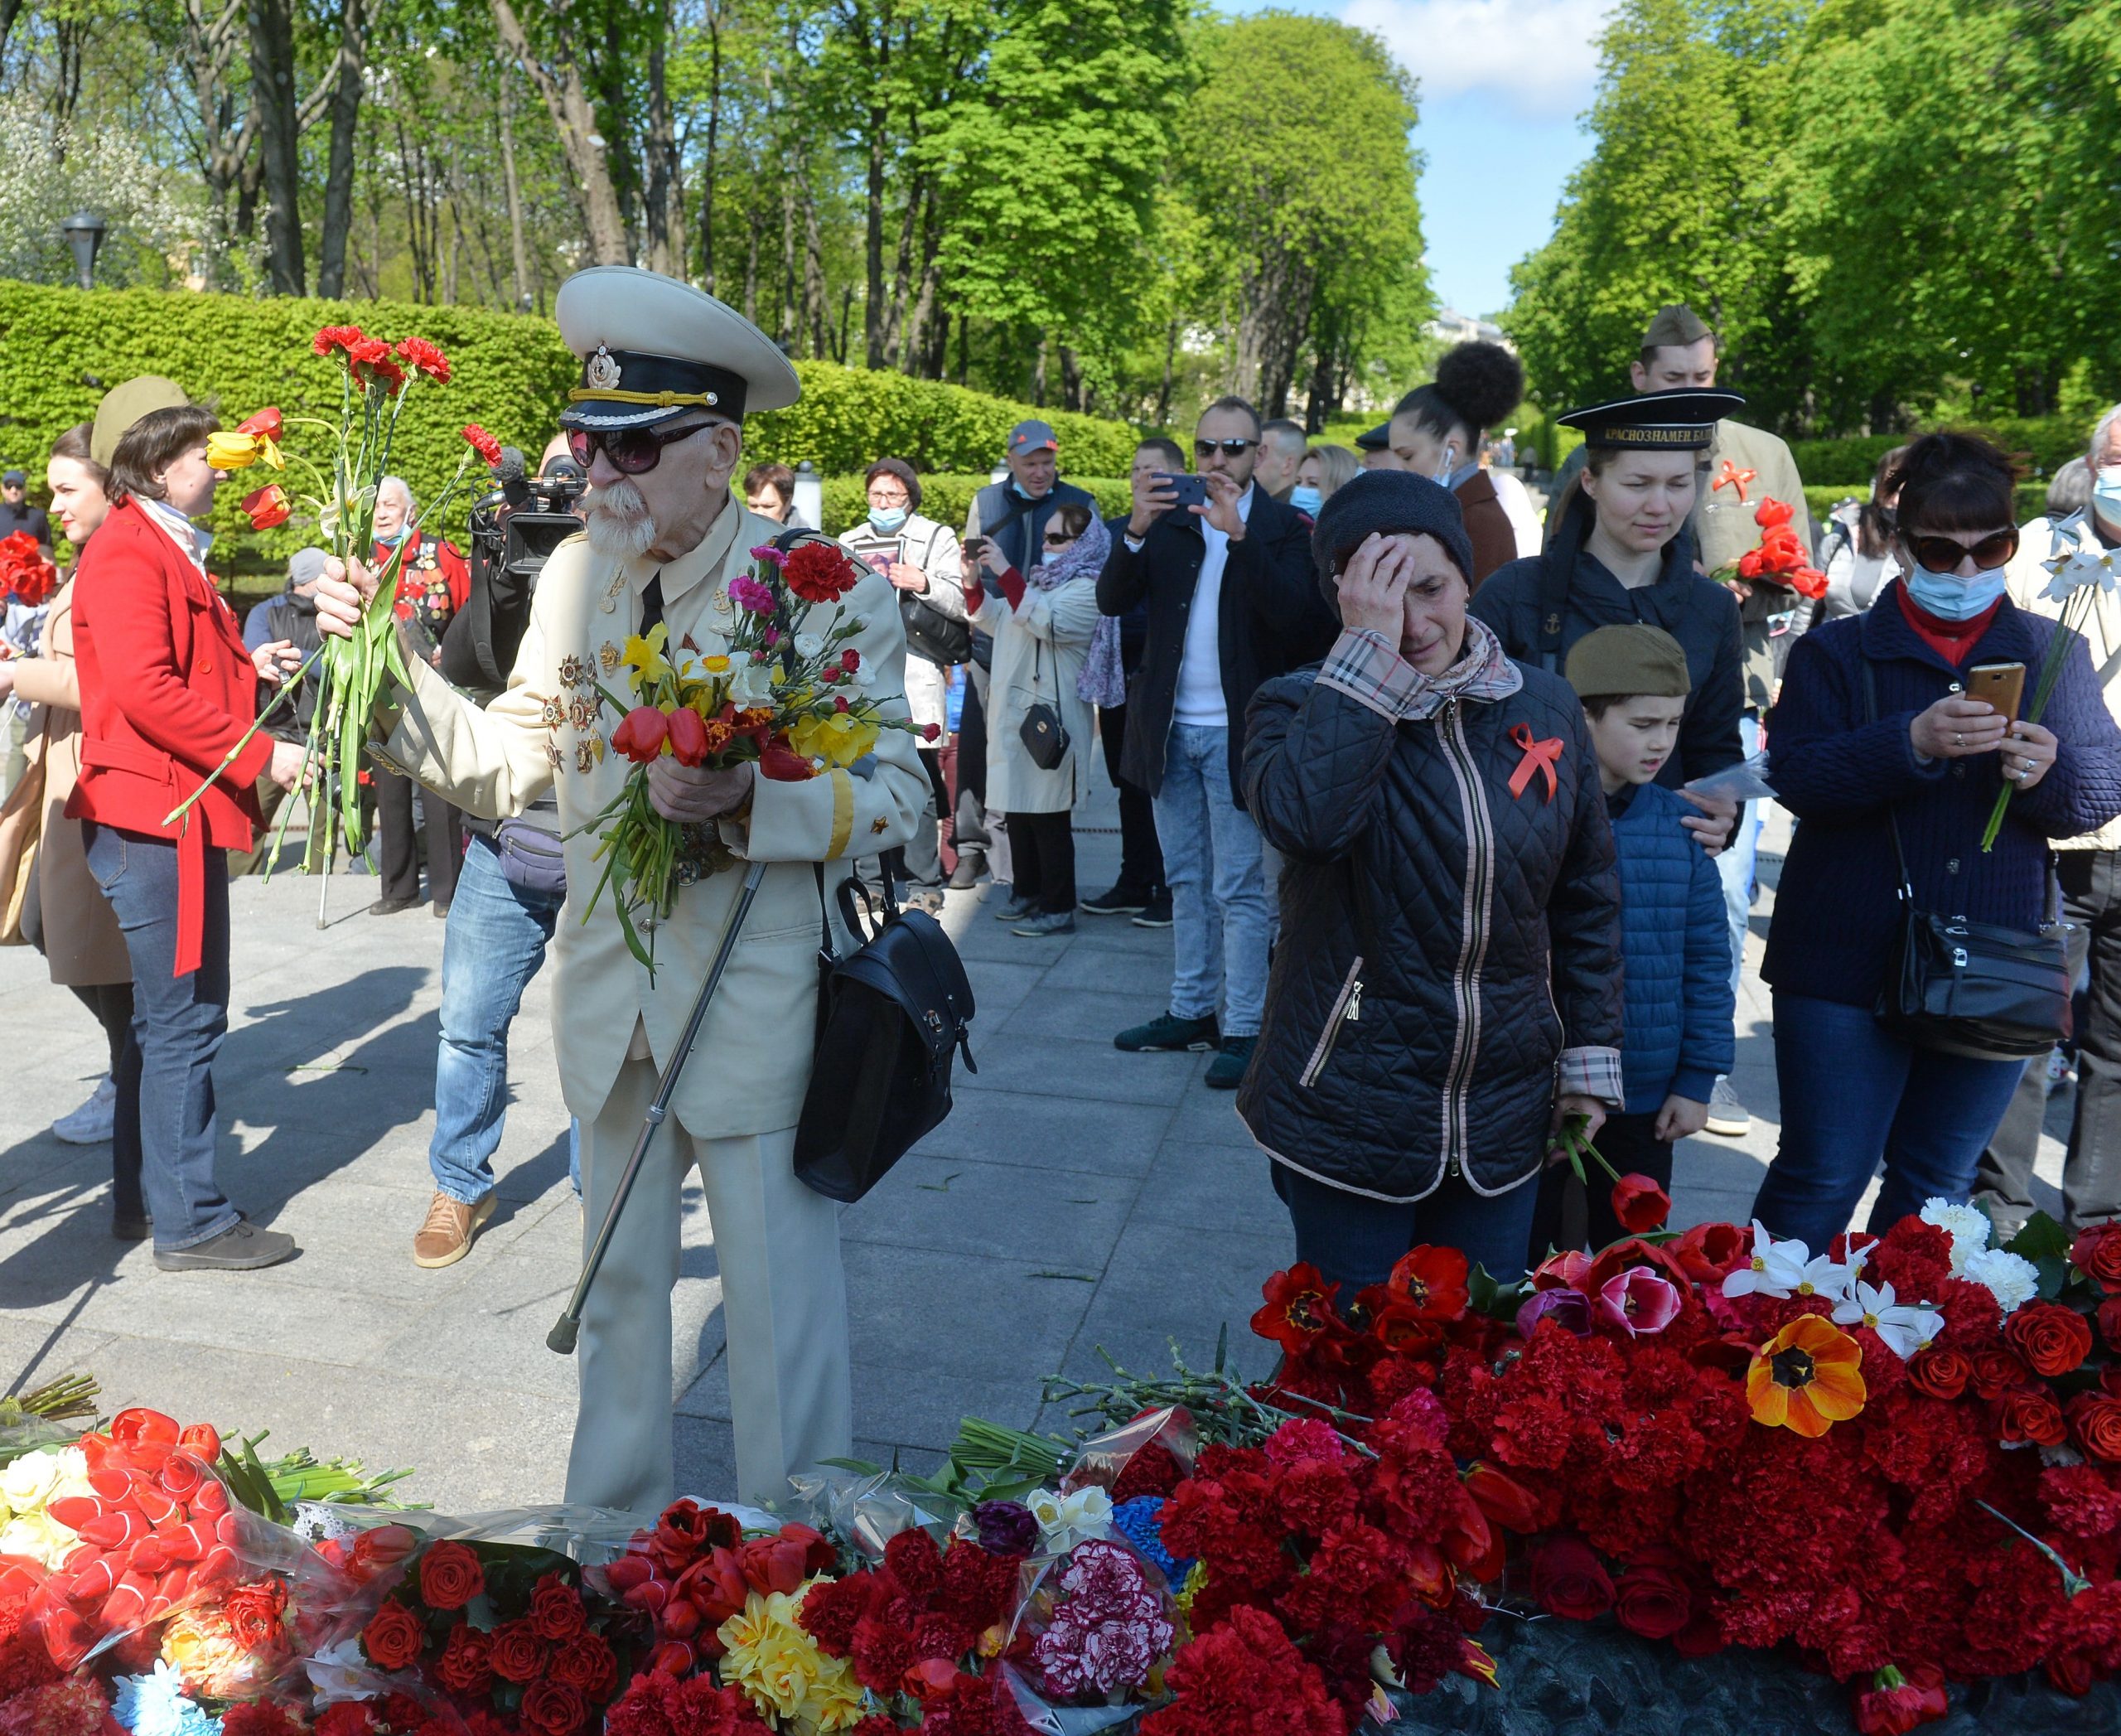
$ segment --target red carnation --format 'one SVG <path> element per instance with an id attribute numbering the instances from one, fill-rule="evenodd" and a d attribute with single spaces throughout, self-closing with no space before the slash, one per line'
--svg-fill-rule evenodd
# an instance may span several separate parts
<path id="1" fill-rule="evenodd" d="M 1177 1695 L 1173 1703 L 1150 1714 L 1143 1724 L 1143 1736 L 1344 1736 L 1347 1721 L 1317 1667 L 1302 1658 L 1278 1622 L 1257 1608 L 1242 1604 L 1232 1607 L 1228 1620 L 1179 1649 L 1167 1674 L 1167 1685 Z"/>
<path id="2" fill-rule="evenodd" d="M 2050 1379 L 2074 1371 L 2092 1352 L 2093 1333 L 2083 1314 L 2056 1303 L 2036 1301 L 2021 1307 L 2007 1319 L 2003 1330 L 2005 1342 L 2037 1374 Z"/>
<path id="3" fill-rule="evenodd" d="M 314 1725 L 315 1736 L 369 1736 L 379 1728 L 373 1702 L 366 1700 L 343 1700 L 334 1703 L 318 1716 Z"/>
<path id="4" fill-rule="evenodd" d="M 837 544 L 807 539 L 790 552 L 780 570 L 791 592 L 808 603 L 820 604 L 835 601 L 855 587 L 862 571 Z"/>
<path id="5" fill-rule="evenodd" d="M 1288 1356 L 1301 1357 L 1336 1321 L 1332 1303 L 1340 1286 L 1326 1284 L 1321 1273 L 1309 1262 L 1300 1262 L 1286 1270 L 1272 1274 L 1263 1287 L 1265 1304 L 1251 1317 L 1251 1328 L 1256 1335 L 1279 1344 Z"/>
<path id="6" fill-rule="evenodd" d="M 1944 1718 L 1949 1707 L 1941 1672 L 1932 1666 L 1911 1666 L 1905 1672 L 1890 1667 L 1875 1673 L 1872 1687 L 1857 1695 L 1853 1711 L 1858 1736 L 1903 1736 L 1922 1724 Z"/>
<path id="7" fill-rule="evenodd" d="M 1534 1599 L 1550 1613 L 1570 1619 L 1589 1621 L 1611 1608 L 1616 1593 L 1613 1584 L 1595 1552 L 1579 1538 L 1566 1534 L 1545 1538 L 1536 1546 L 1531 1558 L 1532 1589 Z"/>
<path id="8" fill-rule="evenodd" d="M 1423 1318 L 1447 1321 L 1457 1319 L 1464 1314 L 1469 1300 L 1466 1283 L 1470 1267 L 1466 1255 L 1456 1249 L 1422 1245 L 1412 1249 L 1395 1263 L 1387 1280 L 1387 1288 Z"/>
<path id="9" fill-rule="evenodd" d="M 1641 1235 L 1660 1229 L 1668 1219 L 1672 1204 L 1664 1189 L 1651 1178 L 1638 1173 L 1621 1176 L 1611 1189 L 1611 1202 L 1614 1216 L 1622 1227 L 1631 1234 Z"/>
<path id="10" fill-rule="evenodd" d="M 1152 1440 L 1134 1452 L 1113 1485 L 1109 1496 L 1115 1506 L 1143 1495 L 1162 1497 L 1170 1495 L 1186 1474 L 1175 1455 L 1159 1441 Z"/>
<path id="11" fill-rule="evenodd" d="M 359 326 L 337 326 L 321 328 L 316 335 L 312 346 L 314 353 L 320 356 L 326 355 L 335 349 L 350 353 L 354 346 L 363 341 L 363 332 Z"/>
<path id="12" fill-rule="evenodd" d="M 417 337 L 409 337 L 399 341 L 394 348 L 399 357 L 438 384 L 447 384 L 451 377 L 451 365 L 444 354 L 431 342 Z"/>
<path id="13" fill-rule="evenodd" d="M 489 467 L 496 467 L 501 462 L 502 452 L 501 442 L 480 424 L 466 424 L 462 430 L 462 436 Z"/>
<path id="14" fill-rule="evenodd" d="M 461 1608 L 484 1589 L 483 1569 L 479 1557 L 471 1547 L 459 1541 L 446 1540 L 430 1545 L 420 1561 L 420 1590 L 423 1599 L 433 1609 L 448 1611 Z"/>
<path id="15" fill-rule="evenodd" d="M 394 1599 L 386 1601 L 369 1623 L 362 1636 L 364 1648 L 370 1661 L 379 1670 L 394 1672 L 410 1667 L 420 1656 L 423 1635 L 419 1620 L 402 1604 Z"/>

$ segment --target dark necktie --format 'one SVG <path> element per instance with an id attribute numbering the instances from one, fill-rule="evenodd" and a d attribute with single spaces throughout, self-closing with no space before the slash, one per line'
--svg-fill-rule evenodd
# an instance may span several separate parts
<path id="1" fill-rule="evenodd" d="M 664 619 L 664 601 L 659 568 L 643 591 L 640 633 L 644 637 Z"/>

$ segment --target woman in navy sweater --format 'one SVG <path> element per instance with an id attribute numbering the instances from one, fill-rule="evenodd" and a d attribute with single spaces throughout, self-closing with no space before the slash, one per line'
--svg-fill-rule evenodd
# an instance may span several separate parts
<path id="1" fill-rule="evenodd" d="M 2028 930 L 2046 919 L 2051 839 L 2080 834 L 2121 813 L 2121 740 L 2080 642 L 2071 650 L 2040 724 L 2011 720 L 1964 694 L 1966 671 L 1981 663 L 2022 662 L 2029 695 L 2056 625 L 2015 608 L 2004 593 L 2004 568 L 2015 550 L 2012 467 L 2003 453 L 1981 439 L 1940 433 L 1913 442 L 1893 476 L 1900 492 L 1897 549 L 1902 571 L 1863 615 L 1830 621 L 1797 641 L 1770 726 L 1772 780 L 1799 823 L 1780 884 L 1762 974 L 1771 986 L 1782 1120 L 1780 1146 L 1753 1207 L 1769 1231 L 1820 1250 L 1844 1227 L 1882 1158 L 1886 1176 L 1868 1226 L 1879 1233 L 1935 1196 L 1964 1202 L 1978 1157 L 2016 1088 L 2023 1062 L 1972 1060 L 1913 1047 L 1879 1028 L 1872 1013 L 1901 921 L 1889 815 L 1896 815 L 1918 907 Z M 1979 847 L 1987 818 L 2006 780 L 2016 791 L 1992 853 Z M 1875 686 L 1875 711 L 1867 705 L 1865 665 Z"/>

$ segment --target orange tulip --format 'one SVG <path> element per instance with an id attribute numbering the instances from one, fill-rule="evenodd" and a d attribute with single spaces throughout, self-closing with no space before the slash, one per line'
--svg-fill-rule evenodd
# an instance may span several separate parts
<path id="1" fill-rule="evenodd" d="M 1867 1395 L 1861 1371 L 1862 1349 L 1851 1337 L 1816 1315 L 1805 1315 L 1790 1323 L 1756 1354 L 1747 1377 L 1747 1394 L 1753 1419 L 1765 1426 L 1784 1426 L 1809 1439 L 1822 1436 L 1836 1422 L 1848 1419 L 1863 1412 Z"/>

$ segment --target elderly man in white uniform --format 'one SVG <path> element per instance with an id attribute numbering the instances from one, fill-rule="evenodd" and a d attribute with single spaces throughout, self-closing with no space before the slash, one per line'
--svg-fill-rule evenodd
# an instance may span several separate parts
<path id="1" fill-rule="evenodd" d="M 631 766 L 608 745 L 618 718 L 597 702 L 596 683 L 621 691 L 625 641 L 663 620 L 670 641 L 713 650 L 734 626 L 727 586 L 783 527 L 748 512 L 729 484 L 742 463 L 743 413 L 792 404 L 800 389 L 793 369 L 763 333 L 721 302 L 673 279 L 631 268 L 596 267 L 568 280 L 556 302 L 561 336 L 585 365 L 562 421 L 588 475 L 585 533 L 563 544 L 544 567 L 507 691 L 481 710 L 414 658 L 400 716 L 374 754 L 471 812 L 500 818 L 556 788 L 566 846 L 568 898 L 556 932 L 555 1045 L 566 1102 L 582 1124 L 586 1237 L 595 1235 L 737 899 L 742 870 L 713 871 L 710 845 L 771 865 L 582 1314 L 579 1409 L 566 1487 L 570 1501 L 652 1512 L 673 1497 L 670 1291 L 679 1266 L 681 1186 L 690 1168 L 700 1170 L 720 1269 L 740 1497 L 757 1502 L 785 1493 L 787 1473 L 852 1449 L 844 1284 L 833 1202 L 804 1187 L 793 1173 L 794 1132 L 811 1073 L 820 906 L 813 865 L 874 853 L 908 839 L 929 793 L 913 734 L 887 728 L 869 760 L 795 784 L 656 759 L 648 771 L 655 808 L 688 830 L 676 910 L 657 931 L 654 982 L 627 950 L 610 897 L 585 907 L 601 877 L 593 820 L 621 789 Z M 837 607 L 864 623 L 853 641 L 892 715 L 903 717 L 903 633 L 888 579 L 868 572 Z M 366 574 L 319 586 L 319 627 L 348 631 Z M 820 631 L 835 605 L 809 617 Z"/>

